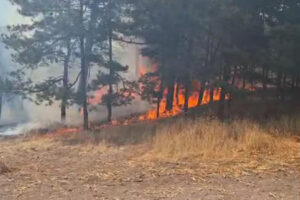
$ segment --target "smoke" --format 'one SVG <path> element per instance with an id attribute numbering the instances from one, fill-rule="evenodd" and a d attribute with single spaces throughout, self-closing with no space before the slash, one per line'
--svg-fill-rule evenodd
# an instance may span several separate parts
<path id="1" fill-rule="evenodd" d="M 15 126 L 1 127 L 0 128 L 0 136 L 11 136 L 24 134 L 24 135 L 31 132 L 32 130 L 36 130 L 41 129 L 44 127 L 46 127 L 45 124 L 40 123 L 36 122 L 30 122 L 26 123 L 22 123 Z"/>
<path id="2" fill-rule="evenodd" d="M 137 49 L 138 47 L 134 45 L 127 45 L 116 43 L 114 43 L 114 59 L 124 65 L 130 66 L 128 72 L 123 74 L 124 77 L 129 80 L 135 80 L 139 79 L 138 74 L 139 63 L 137 63 L 138 50 Z M 50 106 L 40 105 L 38 106 L 31 102 L 26 102 L 25 104 L 26 110 L 30 112 L 28 114 L 30 121 L 53 122 L 60 122 L 60 102 L 54 102 L 54 104 Z M 113 108 L 113 118 L 116 119 L 120 117 L 127 116 L 133 113 L 143 112 L 149 109 L 148 103 L 140 100 L 141 99 L 137 99 L 130 105 Z M 63 67 L 60 65 L 51 65 L 31 72 L 30 76 L 36 81 L 41 81 L 46 78 L 50 76 L 55 76 L 63 74 Z M 82 117 L 79 105 L 74 105 L 69 107 L 67 111 L 67 124 L 72 125 L 82 125 Z M 97 106 L 98 109 L 90 111 L 89 116 L 90 121 L 102 121 L 106 119 L 107 115 L 107 111 L 105 106 Z M 75 79 L 80 69 L 79 63 L 72 63 L 69 71 L 70 81 L 71 83 Z M 101 66 L 92 66 L 90 73 L 89 80 L 93 79 L 101 68 Z"/>
<path id="3" fill-rule="evenodd" d="M 0 124 L 9 124 L 21 122 L 36 122 L 45 123 L 43 122 L 51 123 L 60 122 L 60 102 L 54 102 L 51 106 L 41 105 L 36 105 L 35 103 L 28 100 L 24 100 L 17 96 L 5 94 L 3 100 L 3 105 L 2 118 Z M 134 80 L 138 80 L 138 65 L 137 61 L 138 51 L 136 45 L 121 45 L 115 44 L 115 59 L 122 63 L 121 64 L 129 66 L 129 71 L 124 75 L 127 79 Z M 50 66 L 46 66 L 33 71 L 28 71 L 28 75 L 36 82 L 42 81 L 51 76 L 61 75 L 63 69 L 61 65 L 52 65 Z M 148 103 L 136 99 L 132 105 L 113 108 L 113 117 L 116 119 L 120 117 L 128 115 L 132 113 L 142 112 L 146 111 L 149 107 Z M 16 64 L 12 63 L 10 56 L 10 52 L 0 44 L 0 60 L 1 66 L 0 71 L 4 79 L 8 72 L 16 68 Z M 74 105 L 69 107 L 67 115 L 67 124 L 72 125 L 81 125 L 82 119 L 79 106 Z M 105 106 L 101 106 L 96 110 L 90 112 L 90 121 L 98 121 L 105 120 L 107 113 Z M 70 70 L 70 79 L 74 80 L 79 70 L 79 66 L 73 65 Z M 99 69 L 96 65 L 91 71 L 90 79 L 93 78 Z"/>
<path id="4" fill-rule="evenodd" d="M 60 122 L 60 102 L 54 102 L 51 106 L 41 105 L 37 105 L 33 102 L 23 99 L 18 96 L 10 94 L 3 94 L 3 101 L 2 118 L 0 121 L 0 135 L 4 136 L 7 135 L 16 135 L 25 134 L 30 131 L 49 127 Z M 129 72 L 123 75 L 130 80 L 137 80 L 139 72 L 138 71 L 140 65 L 137 61 L 137 47 L 133 45 L 128 45 L 121 47 L 116 47 L 115 53 L 116 53 L 115 59 L 116 59 L 124 65 L 129 65 Z M 113 119 L 115 119 L 135 113 L 144 112 L 149 109 L 149 105 L 147 102 L 137 99 L 130 105 L 113 108 Z M 38 82 L 50 76 L 54 76 L 62 74 L 62 67 L 59 65 L 54 65 L 52 66 L 46 66 L 36 70 L 28 72 L 32 79 Z M 9 55 L 11 53 L 0 44 L 0 68 L 1 78 L 5 78 L 8 72 L 12 70 L 16 67 Z M 66 123 L 69 125 L 82 125 L 82 117 L 79 105 L 73 105 L 68 108 L 67 113 L 67 119 Z M 90 121 L 101 121 L 106 119 L 107 111 L 105 106 L 99 106 L 97 110 L 91 111 L 89 115 Z M 80 67 L 74 66 L 70 70 L 70 76 L 72 80 L 74 80 Z M 95 75 L 99 67 L 94 67 L 91 71 L 91 78 Z"/>
<path id="5" fill-rule="evenodd" d="M 26 120 L 28 116 L 21 98 L 13 94 L 7 93 L 2 93 L 1 91 L 2 108 L 0 125 L 10 123 L 14 123 Z M 9 53 L 0 42 L 0 77 L 3 81 L 7 78 L 7 74 L 11 71 L 13 65 L 10 58 Z"/>
<path id="6" fill-rule="evenodd" d="M 22 123 L 28 123 L 28 128 L 32 127 L 32 124 L 46 124 L 58 122 L 60 121 L 60 102 L 54 102 L 51 106 L 41 105 L 37 105 L 33 102 L 21 98 L 21 97 L 10 94 L 3 94 L 2 116 L 0 120 L 0 128 L 10 124 L 23 124 L 22 127 L 27 127 Z M 139 62 L 138 47 L 134 45 L 115 43 L 114 46 L 114 59 L 118 60 L 121 64 L 129 66 L 129 72 L 123 75 L 130 80 L 138 80 L 139 71 Z M 18 15 L 16 9 L 7 1 L 0 4 L 0 27 L 4 27 L 7 25 L 23 24 L 28 22 L 29 20 Z M 147 111 L 149 107 L 148 103 L 147 103 L 138 99 L 131 105 L 121 107 L 113 108 L 113 115 L 114 119 L 134 113 Z M 51 76 L 62 75 L 62 66 L 58 65 L 54 65 L 50 66 L 46 66 L 34 71 L 28 71 L 28 75 L 34 80 L 38 82 L 50 77 Z M 0 40 L 0 76 L 3 80 L 9 72 L 17 68 L 17 64 L 12 63 L 9 50 L 5 49 Z M 77 104 L 69 107 L 67 111 L 67 124 L 72 125 L 80 125 L 82 122 L 82 117 L 80 112 L 80 108 Z M 96 111 L 90 111 L 90 121 L 98 121 L 105 120 L 107 114 L 106 107 L 100 106 Z M 70 80 L 74 80 L 77 75 L 79 70 L 79 66 L 73 65 L 70 70 Z M 99 68 L 96 66 L 91 70 L 90 79 L 94 78 Z M 0 28 L 0 32 L 4 32 L 5 28 Z M 11 131 L 9 134 L 13 134 Z"/>

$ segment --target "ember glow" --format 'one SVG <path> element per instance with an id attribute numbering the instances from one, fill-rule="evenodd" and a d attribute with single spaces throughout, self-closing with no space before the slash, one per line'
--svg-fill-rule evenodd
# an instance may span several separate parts
<path id="1" fill-rule="evenodd" d="M 160 103 L 159 113 L 159 117 L 161 118 L 165 118 L 175 116 L 183 112 L 183 109 L 185 101 L 184 91 L 183 89 L 179 89 L 178 99 L 178 103 L 177 101 L 176 92 L 174 94 L 173 104 L 173 108 L 171 111 L 167 111 L 166 108 L 167 101 L 166 98 L 166 93 L 168 92 L 164 92 L 164 97 Z M 140 116 L 138 120 L 153 120 L 157 119 L 157 108 L 154 108 L 150 110 L 145 114 Z M 194 92 L 190 95 L 188 103 L 188 108 L 193 108 L 197 107 L 198 103 L 199 94 L 198 92 Z M 210 100 L 210 89 L 209 91 L 208 89 L 204 91 L 204 93 L 201 105 L 209 104 Z M 213 99 L 214 97 L 214 101 L 219 101 L 221 96 L 221 90 L 219 89 L 215 89 Z M 176 84 L 175 87 L 175 91 L 176 91 L 178 86 Z M 228 99 L 228 95 L 226 95 L 226 99 Z"/>
<path id="2" fill-rule="evenodd" d="M 163 98 L 159 104 L 159 108 L 158 110 L 157 105 L 151 108 L 150 110 L 134 119 L 120 120 L 114 120 L 109 124 L 102 125 L 101 128 L 108 126 L 121 125 L 128 125 L 135 121 L 155 120 L 159 117 L 160 118 L 166 118 L 170 117 L 175 116 L 184 112 L 185 97 L 184 92 L 185 92 L 184 87 L 179 86 L 175 84 L 174 94 L 173 99 L 173 109 L 170 111 L 166 110 L 168 89 L 163 90 Z M 188 108 L 194 108 L 198 106 L 199 92 L 201 85 L 199 81 L 192 81 L 193 93 L 189 94 Z M 90 105 L 97 105 L 101 104 L 102 98 L 107 92 L 107 87 L 97 90 L 92 97 L 88 100 Z M 139 73 L 139 77 L 142 77 L 148 73 L 156 70 L 158 66 L 157 65 L 149 67 L 145 66 L 140 66 L 138 69 Z M 211 102 L 211 98 L 210 89 L 206 89 L 204 92 L 202 101 L 201 105 L 205 105 Z M 221 88 L 215 88 L 213 94 L 213 101 L 219 101 L 221 97 Z M 140 100 L 141 102 L 141 97 L 137 94 L 133 94 L 136 100 Z M 159 77 L 152 77 L 153 81 L 160 82 Z M 225 97 L 225 99 L 229 99 L 228 93 Z M 142 90 L 142 85 L 140 85 L 140 90 Z M 159 87 L 155 89 L 159 92 Z M 159 109 L 159 115 L 156 113 Z M 179 91 L 177 96 L 176 91 Z M 180 87 L 179 89 L 176 87 Z"/>
<path id="3" fill-rule="evenodd" d="M 55 131 L 56 132 L 51 133 L 51 136 L 56 135 L 62 135 L 66 134 L 75 133 L 82 131 L 82 129 L 80 128 L 60 128 Z"/>
<path id="4" fill-rule="evenodd" d="M 102 98 L 106 93 L 107 93 L 108 89 L 107 87 L 104 87 L 98 90 L 94 93 L 93 97 L 89 98 L 88 102 L 90 103 L 88 104 L 94 105 L 94 106 L 99 104 L 100 102 L 101 104 Z"/>
<path id="5" fill-rule="evenodd" d="M 143 66 L 139 67 L 139 76 L 141 77 L 145 75 L 148 71 L 147 67 Z"/>

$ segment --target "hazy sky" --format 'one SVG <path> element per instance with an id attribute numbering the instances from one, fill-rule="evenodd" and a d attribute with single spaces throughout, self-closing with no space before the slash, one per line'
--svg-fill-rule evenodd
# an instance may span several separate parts
<path id="1" fill-rule="evenodd" d="M 14 24 L 22 21 L 22 17 L 19 15 L 18 14 L 15 7 L 14 8 L 8 0 L 0 0 L 0 27 L 2 27 L 8 25 Z"/>

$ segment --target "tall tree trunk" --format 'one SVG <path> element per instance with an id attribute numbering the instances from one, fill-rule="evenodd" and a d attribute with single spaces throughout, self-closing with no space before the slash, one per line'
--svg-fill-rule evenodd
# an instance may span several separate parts
<path id="1" fill-rule="evenodd" d="M 213 104 L 214 100 L 214 89 L 211 85 L 210 90 L 210 104 Z"/>
<path id="2" fill-rule="evenodd" d="M 285 97 L 286 93 L 285 95 L 286 85 L 286 73 L 285 75 L 284 73 L 282 82 L 281 95 L 281 101 L 284 102 L 285 101 Z"/>
<path id="3" fill-rule="evenodd" d="M 291 89 L 294 89 L 295 88 L 296 78 L 297 77 L 293 76 L 291 82 Z"/>
<path id="4" fill-rule="evenodd" d="M 0 121 L 2 117 L 2 113 L 3 99 L 3 94 L 4 93 L 0 92 Z"/>
<path id="5" fill-rule="evenodd" d="M 184 108 L 184 112 L 188 113 L 187 112 L 189 108 L 189 96 L 191 84 L 191 77 L 190 73 L 193 56 L 192 57 L 193 47 L 194 42 L 193 33 L 190 37 L 189 42 L 188 40 L 187 53 L 186 70 L 185 84 L 184 82 L 185 86 L 185 92 L 184 96 L 185 96 Z"/>
<path id="6" fill-rule="evenodd" d="M 178 81 L 176 84 L 175 97 L 176 103 L 175 101 L 176 105 L 179 105 L 179 99 L 180 85 Z"/>
<path id="7" fill-rule="evenodd" d="M 243 72 L 243 79 L 242 88 L 245 89 L 246 87 L 246 78 L 247 68 L 249 67 L 245 66 L 244 65 Z"/>
<path id="8" fill-rule="evenodd" d="M 200 107 L 202 103 L 204 95 L 204 93 L 206 89 L 206 81 L 202 81 L 201 83 L 201 87 L 200 87 L 198 99 L 197 106 Z"/>
<path id="9" fill-rule="evenodd" d="M 234 72 L 232 78 L 231 85 L 234 86 L 235 84 L 236 77 L 237 73 L 237 67 L 235 64 L 234 68 Z"/>
<path id="10" fill-rule="evenodd" d="M 110 64 L 109 73 L 109 87 L 108 94 L 107 109 L 108 113 L 107 117 L 107 121 L 110 122 L 112 121 L 112 109 L 113 87 L 112 82 L 113 70 L 112 61 L 113 63 L 112 56 L 112 30 L 110 30 L 109 37 L 109 60 Z"/>
<path id="11" fill-rule="evenodd" d="M 83 113 L 83 117 L 84 129 L 88 129 L 88 111 L 87 90 L 87 85 L 88 73 L 90 62 L 90 58 L 92 54 L 92 48 L 94 44 L 94 32 L 96 20 L 97 7 L 99 3 L 99 0 L 94 0 L 89 6 L 90 13 L 90 18 L 88 26 L 88 30 L 89 34 L 85 36 L 84 15 L 84 4 L 83 0 L 80 0 L 80 10 L 81 30 L 82 32 L 80 38 L 81 63 L 81 94 Z M 85 39 L 86 37 L 86 41 L 85 43 Z"/>
<path id="12" fill-rule="evenodd" d="M 168 91 L 166 99 L 167 100 L 166 105 L 166 109 L 167 111 L 171 111 L 173 109 L 174 93 L 175 89 L 175 85 L 174 80 L 171 80 L 168 86 Z"/>
<path id="13" fill-rule="evenodd" d="M 300 87 L 300 76 L 298 72 L 295 83 L 295 87 L 298 88 Z"/>
<path id="14" fill-rule="evenodd" d="M 262 75 L 263 90 L 264 91 L 266 91 L 267 83 L 268 75 L 268 71 L 264 65 Z"/>
<path id="15" fill-rule="evenodd" d="M 221 88 L 221 93 L 219 105 L 219 116 L 221 120 L 224 120 L 225 114 L 225 98 L 226 92 L 227 92 L 225 88 L 227 87 L 223 86 Z M 228 83 L 230 76 L 230 67 L 228 66 L 224 66 L 223 69 L 223 80 L 224 84 L 228 84 Z"/>
<path id="16" fill-rule="evenodd" d="M 219 112 L 219 118 L 222 120 L 224 120 L 225 112 L 225 88 L 223 87 L 221 87 L 221 93 L 219 105 L 219 109 L 218 114 Z"/>
<path id="17" fill-rule="evenodd" d="M 277 90 L 277 95 L 280 100 L 281 100 L 282 97 L 281 94 L 282 96 L 281 91 L 282 87 L 281 89 L 282 83 L 282 72 L 279 71 L 277 74 L 277 84 L 276 82 Z"/>
<path id="18" fill-rule="evenodd" d="M 70 40 L 68 40 L 67 43 L 67 55 L 65 56 L 64 65 L 63 83 L 63 97 L 61 105 L 61 122 L 64 123 L 66 122 L 66 113 L 67 101 L 69 93 L 69 82 L 68 78 L 69 70 L 69 65 L 71 54 L 71 49 Z"/>
<path id="19" fill-rule="evenodd" d="M 61 105 L 61 123 L 65 124 L 66 122 L 66 114 L 67 106 L 69 95 L 69 65 L 71 54 L 71 40 L 70 36 L 67 40 L 66 45 L 66 54 L 64 58 L 64 62 L 63 81 L 63 93 Z M 68 0 L 67 5 L 68 14 L 70 17 L 71 11 L 71 0 Z"/>
<path id="20" fill-rule="evenodd" d="M 187 80 L 185 82 L 185 91 L 184 95 L 185 99 L 184 106 L 184 112 L 187 112 L 189 108 L 189 94 L 190 86 L 190 82 L 191 81 Z"/>
<path id="21" fill-rule="evenodd" d="M 163 85 L 163 81 L 161 80 L 159 88 L 159 91 L 157 93 L 157 100 L 156 104 L 157 102 L 157 107 L 156 114 L 157 120 L 160 116 L 160 107 L 163 96 L 163 90 L 164 86 Z"/>
<path id="22" fill-rule="evenodd" d="M 160 116 L 160 107 L 161 99 L 159 96 L 157 99 L 157 105 L 156 114 L 157 120 Z"/>
<path id="23" fill-rule="evenodd" d="M 264 66 L 263 69 L 262 76 L 263 92 L 262 96 L 263 102 L 267 97 L 267 90 L 266 92 L 267 88 L 267 85 L 269 77 L 268 76 L 269 72 L 267 68 Z"/>
<path id="24" fill-rule="evenodd" d="M 228 105 L 228 110 L 232 109 L 231 108 L 233 98 L 231 93 L 229 94 Z"/>
<path id="25" fill-rule="evenodd" d="M 82 32 L 80 38 L 80 44 L 81 64 L 81 69 L 80 96 L 83 112 L 83 127 L 86 131 L 89 128 L 88 123 L 88 111 L 87 92 L 87 67 L 86 63 L 85 46 L 84 24 L 84 18 L 83 20 L 84 15 L 83 10 L 83 3 L 84 2 L 80 1 L 80 8 L 81 26 L 81 30 Z"/>
<path id="26" fill-rule="evenodd" d="M 230 85 L 231 83 L 231 87 L 234 87 L 235 86 L 235 82 L 237 73 L 237 67 L 235 64 L 234 69 L 234 71 L 232 79 Z M 231 107 L 233 98 L 231 93 L 229 94 L 228 105 L 228 109 L 232 108 Z"/>
<path id="27" fill-rule="evenodd" d="M 109 70 L 108 87 L 109 87 L 108 92 L 107 109 L 107 120 L 109 124 L 112 120 L 112 115 L 113 97 L 113 77 L 114 73 L 113 66 L 113 49 L 112 42 L 113 32 L 112 23 L 111 19 L 113 18 L 112 13 L 112 0 L 109 0 L 108 2 L 109 16 L 109 20 L 110 20 L 108 25 L 109 31 L 108 39 L 109 45 Z"/>

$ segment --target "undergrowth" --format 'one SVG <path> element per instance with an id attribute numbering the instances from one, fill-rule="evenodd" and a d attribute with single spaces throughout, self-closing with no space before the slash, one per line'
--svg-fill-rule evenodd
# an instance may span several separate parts
<path id="1" fill-rule="evenodd" d="M 199 119 L 193 120 L 179 119 L 171 123 L 166 124 L 157 129 L 156 134 L 152 141 L 154 155 L 161 157 L 181 158 L 196 157 L 208 159 L 217 158 L 232 158 L 240 156 L 262 155 L 266 155 L 270 157 L 287 158 L 296 154 L 299 149 L 299 144 L 290 132 L 279 133 L 275 127 L 278 122 L 270 122 L 263 126 L 251 121 L 244 120 L 224 123 L 217 120 Z"/>

